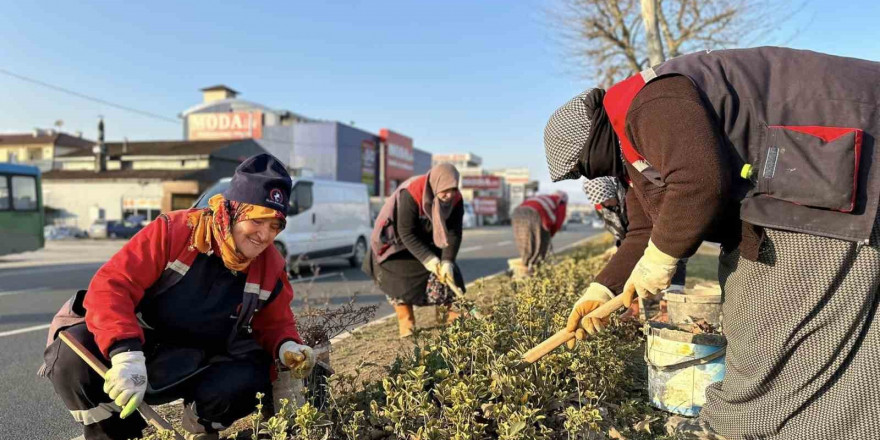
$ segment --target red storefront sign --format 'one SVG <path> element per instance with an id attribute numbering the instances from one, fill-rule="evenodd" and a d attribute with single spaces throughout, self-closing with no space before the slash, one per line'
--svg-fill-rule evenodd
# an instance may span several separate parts
<path id="1" fill-rule="evenodd" d="M 497 215 L 498 211 L 498 202 L 497 198 L 491 197 L 475 197 L 473 200 L 474 213 L 478 215 L 484 215 L 488 216 Z"/>
<path id="2" fill-rule="evenodd" d="M 385 168 L 386 194 L 390 194 L 396 187 L 407 179 L 413 176 L 414 170 L 414 161 L 413 140 L 409 137 L 392 131 L 388 129 L 381 129 L 379 135 L 385 149 Z"/>
<path id="3" fill-rule="evenodd" d="M 485 175 L 481 175 L 477 176 L 461 176 L 461 187 L 464 189 L 491 190 L 496 190 L 501 188 L 501 178 L 497 176 Z"/>
<path id="4" fill-rule="evenodd" d="M 187 119 L 188 125 L 187 136 L 188 140 L 242 139 L 246 138 L 261 139 L 263 126 L 262 111 L 253 112 L 196 113 L 188 115 Z"/>

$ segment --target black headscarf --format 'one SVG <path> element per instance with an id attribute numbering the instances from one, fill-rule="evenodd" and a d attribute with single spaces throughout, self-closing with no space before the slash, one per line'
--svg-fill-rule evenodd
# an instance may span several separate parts
<path id="1" fill-rule="evenodd" d="M 602 102 L 606 91 L 599 89 L 593 89 L 599 93 L 592 93 L 587 96 L 587 107 L 594 109 L 591 116 L 592 124 L 592 132 L 588 139 L 587 146 L 583 150 L 578 166 L 578 170 L 581 175 L 589 179 L 606 176 L 613 177 L 621 177 L 624 169 L 621 159 L 618 138 L 608 118 Z"/>

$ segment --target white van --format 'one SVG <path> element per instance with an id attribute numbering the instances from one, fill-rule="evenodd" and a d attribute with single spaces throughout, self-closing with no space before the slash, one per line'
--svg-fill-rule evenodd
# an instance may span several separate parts
<path id="1" fill-rule="evenodd" d="M 471 203 L 464 201 L 464 212 L 462 224 L 463 229 L 468 229 L 476 227 L 476 216 L 473 207 Z"/>
<path id="2" fill-rule="evenodd" d="M 347 259 L 353 267 L 360 267 L 369 248 L 369 239 L 372 228 L 368 192 L 365 184 L 342 182 L 309 178 L 294 178 L 286 228 L 276 237 L 275 245 L 285 258 L 290 269 L 295 271 L 297 267 L 323 263 L 333 259 Z M 232 178 L 224 178 L 207 190 L 196 202 L 194 206 L 198 208 L 206 207 L 209 199 L 213 196 L 226 190 Z"/>

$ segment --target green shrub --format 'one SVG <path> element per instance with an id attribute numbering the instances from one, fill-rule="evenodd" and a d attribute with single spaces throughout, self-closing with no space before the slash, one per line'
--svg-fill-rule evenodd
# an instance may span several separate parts
<path id="1" fill-rule="evenodd" d="M 492 285 L 492 293 L 478 285 L 472 289 L 481 318 L 467 317 L 439 330 L 417 332 L 413 350 L 405 356 L 398 357 L 381 380 L 361 380 L 357 373 L 333 375 L 329 382 L 329 400 L 324 409 L 307 405 L 295 411 L 285 408 L 266 422 L 254 417 L 265 438 L 278 439 L 286 431 L 289 439 L 409 439 L 413 440 L 540 439 L 599 439 L 604 438 L 659 439 L 661 416 L 646 404 L 642 336 L 638 323 L 613 321 L 608 330 L 587 340 L 570 351 L 561 347 L 532 366 L 520 364 L 521 354 L 563 327 L 570 307 L 605 263 L 589 249 L 581 250 L 541 267 L 531 279 L 515 282 L 506 278 Z M 463 304 L 469 310 L 474 304 Z"/>

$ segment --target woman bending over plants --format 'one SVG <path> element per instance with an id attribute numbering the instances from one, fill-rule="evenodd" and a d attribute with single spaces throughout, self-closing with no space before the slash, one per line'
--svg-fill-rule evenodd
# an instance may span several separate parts
<path id="1" fill-rule="evenodd" d="M 363 271 L 369 275 L 386 295 L 390 303 L 394 306 L 398 318 L 400 338 L 412 335 L 415 324 L 413 306 L 441 305 L 447 307 L 449 322 L 458 317 L 458 313 L 451 311 L 451 305 L 454 295 L 449 285 L 454 283 L 464 292 L 464 281 L 455 263 L 462 237 L 463 202 L 458 188 L 459 174 L 456 168 L 449 164 L 441 164 L 432 168 L 427 174 L 411 178 L 403 183 L 386 201 L 376 221 L 371 238 L 371 251 L 363 266 Z"/>

